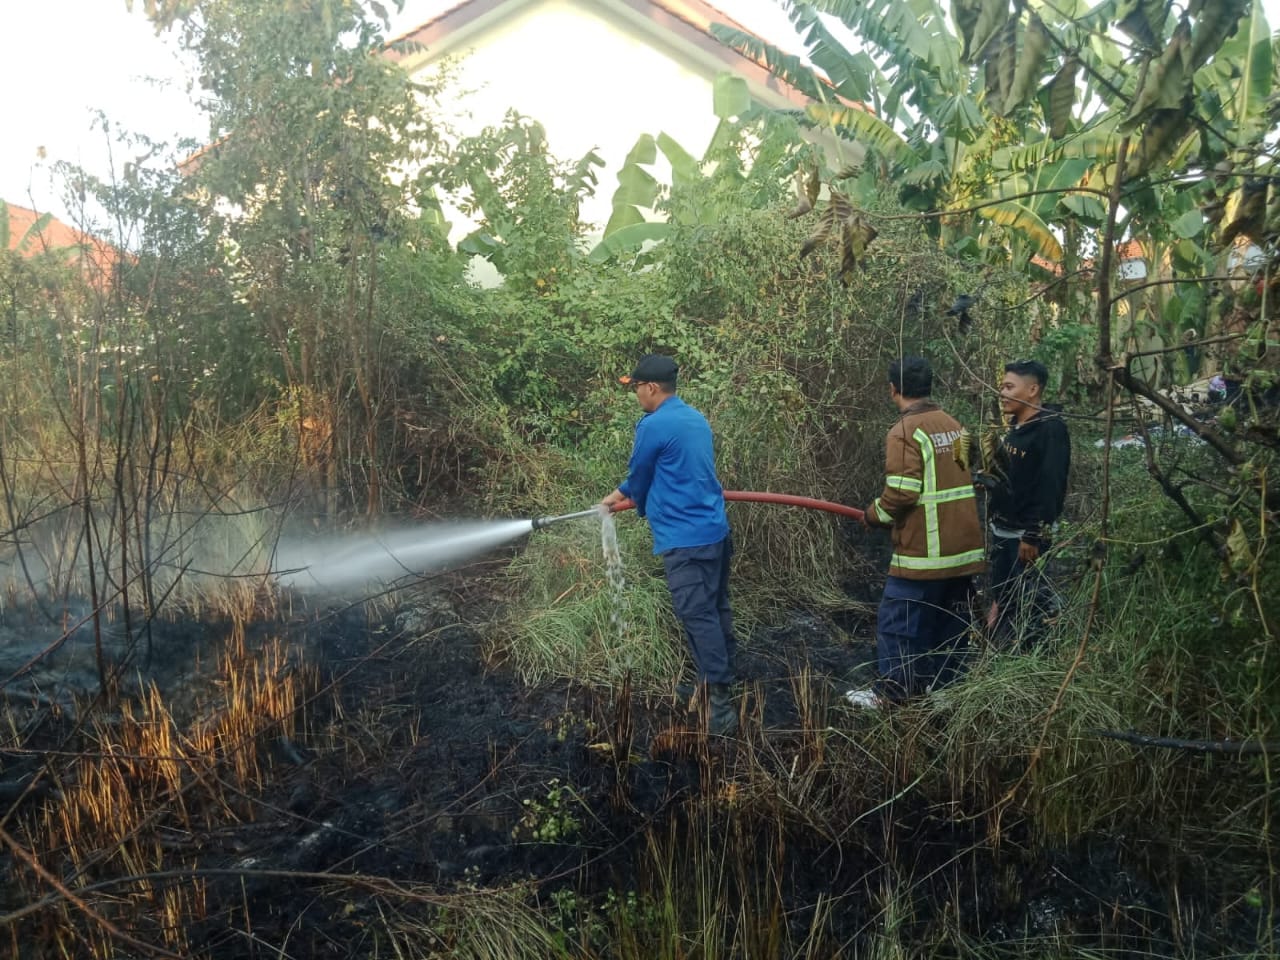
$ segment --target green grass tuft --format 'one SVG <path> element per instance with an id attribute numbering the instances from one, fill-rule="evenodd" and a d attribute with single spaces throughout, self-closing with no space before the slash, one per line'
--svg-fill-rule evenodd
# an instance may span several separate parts
<path id="1" fill-rule="evenodd" d="M 586 521 L 548 528 L 535 534 L 524 553 L 507 570 L 521 599 L 509 617 L 510 648 L 515 667 L 526 682 L 534 683 L 561 676 L 608 686 L 629 674 L 638 686 L 656 688 L 671 681 L 679 672 L 685 653 L 681 630 L 672 612 L 669 592 L 650 550 L 648 532 L 634 522 L 618 521 L 618 532 L 626 582 L 620 603 L 607 582 L 598 522 Z"/>

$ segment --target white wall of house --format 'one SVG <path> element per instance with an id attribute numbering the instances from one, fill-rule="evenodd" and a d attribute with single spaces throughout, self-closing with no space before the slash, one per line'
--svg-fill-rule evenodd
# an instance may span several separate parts
<path id="1" fill-rule="evenodd" d="M 725 66 L 617 0 L 531 0 L 505 3 L 490 17 L 479 20 L 404 64 L 412 72 L 431 70 L 443 58 L 454 60 L 454 89 L 467 92 L 445 108 L 448 121 L 464 136 L 499 123 L 510 108 L 543 124 L 551 153 L 561 160 L 576 160 L 594 148 L 605 163 L 595 197 L 581 208 L 581 217 L 600 233 L 608 220 L 618 170 L 640 134 L 665 132 L 695 156 L 703 155 L 718 122 L 712 110 L 713 80 Z M 455 242 L 475 228 L 457 210 L 445 208 Z M 752 90 L 762 102 L 780 105 L 785 101 L 774 92 Z M 670 176 L 661 153 L 652 171 L 665 183 Z"/>

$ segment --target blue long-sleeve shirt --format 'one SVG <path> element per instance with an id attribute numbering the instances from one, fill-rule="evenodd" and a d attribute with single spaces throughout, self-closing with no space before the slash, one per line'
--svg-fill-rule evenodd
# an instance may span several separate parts
<path id="1" fill-rule="evenodd" d="M 712 432 L 704 416 L 677 396 L 671 396 L 637 423 L 627 478 L 619 486 L 620 491 L 635 502 L 638 514 L 648 520 L 654 541 L 654 554 L 660 554 L 675 548 L 703 546 L 718 543 L 729 534 L 723 492 L 715 471 Z"/>

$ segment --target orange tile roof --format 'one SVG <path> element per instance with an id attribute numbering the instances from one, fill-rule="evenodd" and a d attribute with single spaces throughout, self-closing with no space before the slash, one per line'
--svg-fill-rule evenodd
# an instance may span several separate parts
<path id="1" fill-rule="evenodd" d="M 10 203 L 7 207 L 9 226 L 8 250 L 17 251 L 23 240 L 28 240 L 20 255 L 29 258 L 57 251 L 79 251 L 74 258 L 84 270 L 87 279 L 95 285 L 109 286 L 120 258 L 119 251 L 109 243 L 52 217 L 39 229 L 31 232 L 43 215 L 27 208 Z"/>
<path id="2" fill-rule="evenodd" d="M 47 224 L 28 240 L 28 247 L 24 255 L 33 256 L 50 249 L 54 249 L 78 246 L 81 242 L 82 233 L 59 220 L 51 217 Z M 9 235 L 8 250 L 16 250 L 20 243 L 42 215 L 32 210 L 13 204 L 7 204 L 9 223 Z"/>
<path id="3" fill-rule="evenodd" d="M 1061 276 L 1063 272 L 1063 268 L 1060 263 L 1053 262 L 1044 257 L 1039 254 L 1034 254 L 1030 260 L 1031 264 L 1044 270 L 1056 276 Z"/>

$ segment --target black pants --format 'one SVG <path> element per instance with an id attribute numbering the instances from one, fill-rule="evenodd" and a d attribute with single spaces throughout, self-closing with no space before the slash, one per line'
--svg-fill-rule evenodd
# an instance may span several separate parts
<path id="1" fill-rule="evenodd" d="M 1022 649 L 1031 649 L 1042 639 L 1046 631 L 1046 620 L 1056 612 L 1056 602 L 1054 592 L 1046 577 L 1042 561 L 1029 565 L 1018 559 L 1019 538 L 993 536 L 990 569 L 993 596 L 999 607 L 995 631 L 998 638 L 1005 640 Z M 1047 544 L 1041 550 L 1042 557 Z"/>
<path id="2" fill-rule="evenodd" d="M 719 542 L 704 546 L 672 549 L 662 554 L 666 577 L 676 615 L 682 623 L 700 682 L 727 684 L 733 681 L 733 663 L 736 645 L 728 587 L 730 565 L 733 549 L 731 536 Z"/>

